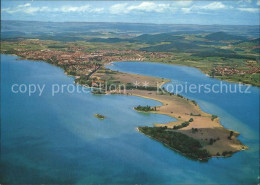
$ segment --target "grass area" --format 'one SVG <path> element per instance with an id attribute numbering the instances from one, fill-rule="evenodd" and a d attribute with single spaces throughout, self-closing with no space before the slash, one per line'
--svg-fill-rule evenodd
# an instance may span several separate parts
<path id="1" fill-rule="evenodd" d="M 260 73 L 255 73 L 257 74 L 250 74 L 240 75 L 224 76 L 217 76 L 215 77 L 221 80 L 225 80 L 226 81 L 246 84 L 250 84 L 251 85 L 260 87 Z"/>

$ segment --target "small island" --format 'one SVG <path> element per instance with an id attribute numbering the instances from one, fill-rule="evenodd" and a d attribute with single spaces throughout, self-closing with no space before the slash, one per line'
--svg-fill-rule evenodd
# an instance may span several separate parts
<path id="1" fill-rule="evenodd" d="M 94 116 L 100 119 L 105 119 L 105 116 L 100 114 L 94 114 Z"/>

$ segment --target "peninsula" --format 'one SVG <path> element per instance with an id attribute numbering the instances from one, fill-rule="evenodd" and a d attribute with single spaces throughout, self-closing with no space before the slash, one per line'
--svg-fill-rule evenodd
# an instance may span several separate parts
<path id="1" fill-rule="evenodd" d="M 123 73 L 107 70 L 109 69 L 103 69 L 103 71 L 93 74 L 93 78 L 99 79 L 99 81 L 110 79 L 114 79 L 123 84 L 128 84 L 125 91 L 123 91 L 119 88 L 106 92 L 106 94 L 123 94 L 133 96 L 137 96 L 158 101 L 162 103 L 162 106 L 150 107 L 149 105 L 145 106 L 138 106 L 134 108 L 137 111 L 141 111 L 159 114 L 167 115 L 178 120 L 166 124 L 154 123 L 154 127 L 138 127 L 138 131 L 148 136 L 181 153 L 190 158 L 198 160 L 206 160 L 211 157 L 227 157 L 236 152 L 247 149 L 247 146 L 243 145 L 237 138 L 240 133 L 224 128 L 221 124 L 219 118 L 215 115 L 208 114 L 202 111 L 195 101 L 190 100 L 178 95 L 173 94 L 163 90 L 161 86 L 165 83 L 170 81 L 168 79 L 164 79 L 133 74 Z M 150 84 L 149 89 L 146 89 L 142 87 L 134 87 L 133 82 L 138 81 L 145 81 Z M 161 90 L 157 91 L 158 83 Z M 173 144 L 178 140 L 177 144 Z"/>
<path id="2" fill-rule="evenodd" d="M 213 77 L 235 82 L 241 82 L 259 86 L 259 79 L 260 69 L 258 63 L 259 56 L 257 52 L 259 49 L 259 39 L 249 40 L 245 38 L 236 37 L 222 32 L 217 33 L 199 34 L 194 35 L 166 33 L 156 34 L 148 34 L 131 36 L 127 35 L 128 39 L 123 39 L 121 34 L 118 39 L 112 38 L 98 38 L 105 35 L 99 32 L 96 37 L 86 37 L 84 41 L 75 40 L 71 41 L 63 42 L 56 40 L 24 39 L 6 38 L 2 43 L 1 54 L 14 54 L 24 59 L 40 61 L 44 61 L 63 69 L 66 74 L 75 77 L 75 82 L 82 85 L 95 88 L 92 92 L 97 95 L 112 94 L 121 94 L 141 97 L 155 100 L 161 102 L 163 106 L 151 107 L 148 105 L 141 105 L 135 108 L 136 111 L 141 111 L 167 115 L 178 120 L 166 124 L 154 123 L 154 127 L 139 127 L 138 131 L 154 139 L 192 159 L 205 160 L 211 157 L 229 156 L 238 151 L 248 149 L 237 138 L 239 133 L 225 128 L 221 125 L 218 117 L 204 112 L 200 109 L 196 102 L 189 100 L 182 96 L 173 94 L 163 90 L 162 85 L 170 80 L 153 77 L 134 74 L 123 73 L 110 70 L 104 67 L 114 61 L 146 61 L 191 66 L 197 68 Z M 135 82 L 141 82 L 146 84 L 146 86 L 135 84 Z M 96 117 L 103 119 L 103 116 L 97 114 Z M 214 45 L 214 52 L 212 49 Z"/>

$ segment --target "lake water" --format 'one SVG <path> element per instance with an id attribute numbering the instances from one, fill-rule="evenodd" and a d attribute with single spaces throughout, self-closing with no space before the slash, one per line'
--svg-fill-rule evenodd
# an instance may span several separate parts
<path id="1" fill-rule="evenodd" d="M 140 113 L 133 110 L 134 105 L 161 105 L 158 102 L 137 97 L 118 95 L 108 95 L 102 96 L 89 93 L 72 93 L 66 92 L 51 96 L 51 88 L 53 84 L 73 84 L 73 78 L 65 75 L 61 69 L 43 62 L 34 62 L 23 60 L 17 60 L 16 56 L 1 55 L 1 158 L 0 175 L 1 183 L 24 184 L 167 184 L 206 184 L 223 183 L 227 184 L 258 183 L 258 143 L 258 110 L 258 88 L 251 88 L 252 93 L 245 95 L 217 95 L 187 94 L 188 97 L 197 101 L 204 111 L 218 115 L 225 126 L 241 133 L 240 140 L 251 148 L 250 150 L 239 152 L 230 158 L 213 158 L 206 163 L 202 163 L 188 159 L 157 142 L 137 132 L 135 127 L 144 125 L 151 126 L 153 122 L 164 123 L 174 120 L 164 115 Z M 201 80 L 211 83 L 218 81 L 207 77 L 195 69 L 179 66 L 173 66 L 151 63 L 125 62 L 127 63 L 116 63 L 109 68 L 122 71 L 168 78 L 178 81 L 188 81 L 192 83 Z M 24 84 L 28 85 L 34 83 L 46 86 L 41 96 L 17 93 L 12 93 L 11 89 L 13 84 Z M 105 115 L 106 119 L 100 120 L 93 116 L 96 112 Z"/>

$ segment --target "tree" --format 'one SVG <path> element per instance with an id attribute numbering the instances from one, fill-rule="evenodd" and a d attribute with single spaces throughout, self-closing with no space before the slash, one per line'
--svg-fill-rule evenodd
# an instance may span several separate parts
<path id="1" fill-rule="evenodd" d="M 229 134 L 228 138 L 230 141 L 234 133 L 233 131 L 230 131 L 230 136 Z"/>
<path id="2" fill-rule="evenodd" d="M 210 140 L 209 144 L 211 145 L 215 142 L 214 141 L 211 137 Z"/>

